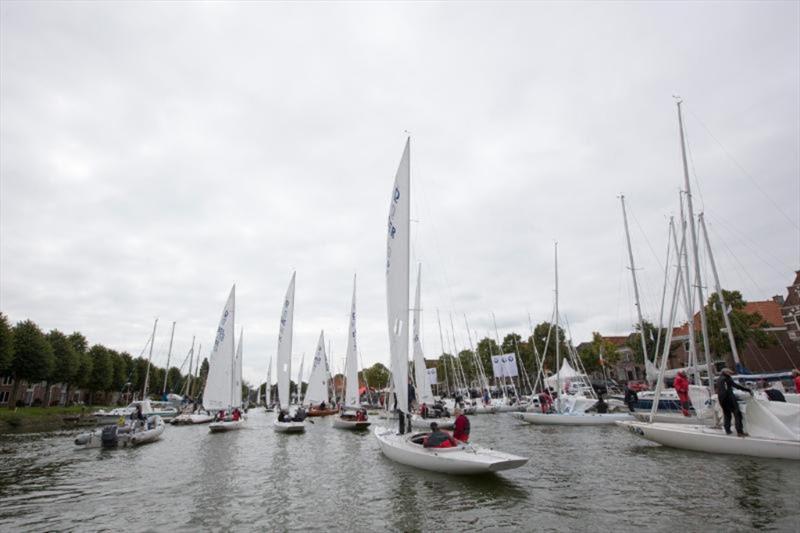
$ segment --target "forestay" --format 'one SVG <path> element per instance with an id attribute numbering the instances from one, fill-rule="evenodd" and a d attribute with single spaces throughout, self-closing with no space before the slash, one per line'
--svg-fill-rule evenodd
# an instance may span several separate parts
<path id="1" fill-rule="evenodd" d="M 210 411 L 218 411 L 229 407 L 232 395 L 232 385 L 234 342 L 235 284 L 231 290 L 221 316 L 209 361 L 209 369 L 203 395 L 203 407 Z"/>

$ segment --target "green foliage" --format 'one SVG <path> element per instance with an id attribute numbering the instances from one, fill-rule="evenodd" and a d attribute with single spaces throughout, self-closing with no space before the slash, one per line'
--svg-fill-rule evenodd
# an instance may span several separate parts
<path id="1" fill-rule="evenodd" d="M 74 349 L 78 354 L 83 354 L 88 353 L 88 343 L 85 337 L 81 333 L 77 332 L 73 332 L 68 338 Z"/>
<path id="2" fill-rule="evenodd" d="M 139 392 L 143 391 L 144 385 L 148 370 L 148 360 L 142 357 L 138 357 L 133 360 L 133 365 L 132 386 L 134 391 Z M 152 384 L 152 374 L 150 377 Z"/>
<path id="3" fill-rule="evenodd" d="M 93 346 L 88 350 L 92 361 L 92 370 L 90 379 L 88 384 L 88 388 L 93 391 L 106 391 L 110 389 L 113 377 L 113 364 L 108 349 L 98 344 Z"/>
<path id="4" fill-rule="evenodd" d="M 760 347 L 764 348 L 775 344 L 777 340 L 762 329 L 774 325 L 769 323 L 758 313 L 746 313 L 744 309 L 746 302 L 739 291 L 727 291 L 723 289 L 723 296 L 727 307 L 731 309 L 729 316 L 734 338 L 737 348 L 741 350 L 748 341 L 752 340 Z M 732 352 L 726 330 L 722 331 L 725 325 L 718 293 L 712 293 L 705 308 L 709 341 L 709 347 L 712 354 L 719 357 Z M 698 335 L 698 346 L 702 348 L 702 335 Z"/>
<path id="5" fill-rule="evenodd" d="M 88 388 L 91 381 L 94 363 L 91 355 L 87 352 L 79 352 L 79 367 L 76 379 L 76 384 L 81 388 Z"/>
<path id="6" fill-rule="evenodd" d="M 167 392 L 170 393 L 170 392 L 179 394 L 184 380 L 179 368 L 173 366 L 169 370 L 167 374 Z"/>
<path id="7" fill-rule="evenodd" d="M 113 374 L 111 386 L 111 390 L 118 391 L 122 391 L 125 387 L 130 370 L 130 356 L 126 353 L 127 358 L 113 350 L 109 350 L 109 354 L 113 368 Z"/>
<path id="8" fill-rule="evenodd" d="M 44 334 L 34 322 L 27 320 L 17 324 L 13 329 L 14 349 L 14 355 L 10 367 L 12 376 L 16 379 L 24 379 L 30 383 L 48 380 L 54 368 L 55 360 L 52 347 Z"/>
<path id="9" fill-rule="evenodd" d="M 585 370 L 589 372 L 597 371 L 601 370 L 600 359 L 600 354 L 602 353 L 606 368 L 613 367 L 619 360 L 619 355 L 615 344 L 603 338 L 599 332 L 592 332 L 592 341 L 587 345 L 582 346 L 578 352 Z"/>
<path id="10" fill-rule="evenodd" d="M 653 360 L 656 348 L 656 341 L 659 337 L 659 329 L 650 322 L 643 320 L 645 343 L 649 360 Z M 633 350 L 634 354 L 634 361 L 644 363 L 644 354 L 643 356 L 640 334 L 641 329 L 638 323 L 634 327 L 636 332 L 629 335 L 625 345 Z M 665 328 L 661 330 L 659 351 L 663 350 L 663 343 L 666 341 L 667 331 Z"/>
<path id="11" fill-rule="evenodd" d="M 6 316 L 0 311 L 0 375 L 5 374 L 9 372 L 14 353 L 13 330 Z"/>
<path id="12" fill-rule="evenodd" d="M 71 384 L 76 379 L 80 365 L 80 355 L 75 349 L 67 336 L 57 330 L 53 330 L 48 333 L 47 337 L 50 344 L 53 349 L 54 357 L 54 367 L 51 376 L 51 381 L 59 383 Z"/>
<path id="13" fill-rule="evenodd" d="M 534 343 L 539 354 L 543 359 L 545 370 L 552 372 L 556 372 L 556 339 L 558 337 L 560 358 L 563 360 L 564 355 L 568 353 L 568 347 L 565 341 L 566 337 L 564 330 L 559 325 L 557 334 L 556 336 L 555 325 L 548 322 L 542 322 L 535 327 L 532 337 L 528 339 Z M 534 368 L 532 361 L 530 362 L 531 366 L 528 366 L 529 361 L 525 360 L 526 368 Z"/>
<path id="14" fill-rule="evenodd" d="M 374 365 L 362 371 L 362 373 L 366 380 L 372 388 L 381 389 L 388 386 L 390 373 L 388 369 L 381 363 L 375 363 Z"/>

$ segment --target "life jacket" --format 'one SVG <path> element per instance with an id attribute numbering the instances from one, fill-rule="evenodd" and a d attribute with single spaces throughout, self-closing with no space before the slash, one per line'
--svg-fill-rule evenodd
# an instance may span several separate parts
<path id="1" fill-rule="evenodd" d="M 449 441 L 449 435 L 442 431 L 437 431 L 430 434 L 427 439 L 427 447 L 451 447 L 452 445 Z"/>

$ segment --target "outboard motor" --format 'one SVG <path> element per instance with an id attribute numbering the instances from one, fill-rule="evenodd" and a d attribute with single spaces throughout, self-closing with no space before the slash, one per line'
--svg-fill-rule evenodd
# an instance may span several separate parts
<path id="1" fill-rule="evenodd" d="M 116 448 L 118 444 L 117 426 L 110 425 L 103 428 L 101 435 L 101 442 L 103 448 Z"/>

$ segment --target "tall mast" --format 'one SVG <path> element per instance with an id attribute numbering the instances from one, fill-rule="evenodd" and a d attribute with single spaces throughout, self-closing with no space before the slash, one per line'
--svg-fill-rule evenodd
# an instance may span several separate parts
<path id="1" fill-rule="evenodd" d="M 188 379 L 186 387 L 186 392 L 187 396 L 191 396 L 190 392 L 191 390 L 192 374 L 192 370 L 194 359 L 194 352 L 195 336 L 193 336 L 192 344 L 190 350 L 190 357 L 188 373 Z"/>
<path id="2" fill-rule="evenodd" d="M 713 374 L 709 349 L 708 336 L 705 309 L 705 304 L 701 279 L 698 252 L 697 236 L 694 219 L 694 215 L 686 152 L 684 132 L 681 110 L 681 102 L 679 99 L 677 103 L 680 132 L 682 158 L 686 191 L 688 215 L 692 244 L 694 268 L 694 280 L 698 299 L 704 352 L 708 375 L 709 383 L 711 387 Z M 690 330 L 693 335 L 692 327 Z"/>
<path id="3" fill-rule="evenodd" d="M 639 293 L 634 260 L 629 232 L 628 223 L 624 199 L 624 195 L 620 195 L 622 210 L 630 265 L 630 269 L 632 277 L 635 297 L 635 302 L 640 330 L 640 337 L 645 366 L 649 360 L 645 338 L 645 332 L 641 309 Z"/>
<path id="4" fill-rule="evenodd" d="M 728 312 L 723 294 L 708 235 L 703 213 L 700 213 L 699 219 L 709 257 L 710 263 L 715 281 L 715 289 L 719 297 L 720 303 L 730 345 L 735 364 L 737 368 L 737 372 L 741 372 L 741 364 L 738 353 Z"/>
<path id="5" fill-rule="evenodd" d="M 173 321 L 171 332 L 170 342 L 168 352 L 168 356 L 165 375 L 163 387 L 162 391 L 162 395 L 166 394 L 167 381 L 169 370 L 169 366 L 171 355 L 172 348 L 173 344 L 174 334 L 176 322 Z"/>
<path id="6" fill-rule="evenodd" d="M 199 380 L 199 372 L 200 362 L 201 356 L 202 344 L 199 344 L 197 352 L 197 357 L 195 361 L 195 372 L 194 370 L 195 385 Z M 195 394 L 190 394 L 191 398 L 195 398 Z M 191 388 L 196 389 L 196 385 Z"/>
<path id="7" fill-rule="evenodd" d="M 563 402 L 561 388 L 560 371 L 560 344 L 559 321 L 559 313 L 558 276 L 558 265 L 557 240 L 554 244 L 555 286 L 555 338 L 556 342 L 555 346 L 556 350 L 556 374 L 557 388 L 558 410 L 560 413 Z"/>
<path id="8" fill-rule="evenodd" d="M 696 340 L 694 334 L 694 317 L 691 291 L 690 272 L 688 264 L 688 255 L 686 252 L 685 242 L 687 230 L 687 222 L 684 212 L 683 193 L 681 190 L 680 197 L 680 211 L 683 246 L 679 248 L 676 232 L 674 226 L 672 237 L 676 255 L 677 263 L 681 267 L 682 275 L 682 289 L 681 294 L 684 299 L 687 322 L 689 345 L 689 367 L 696 383 L 700 383 L 700 376 L 699 376 Z"/>
<path id="9" fill-rule="evenodd" d="M 148 360 L 146 375 L 144 384 L 143 389 L 143 393 L 142 398 L 144 401 L 147 397 L 147 394 L 149 386 L 149 372 L 151 364 L 153 349 L 155 335 L 158 318 L 156 318 L 154 324 L 153 331 L 151 337 L 151 341 Z"/>

